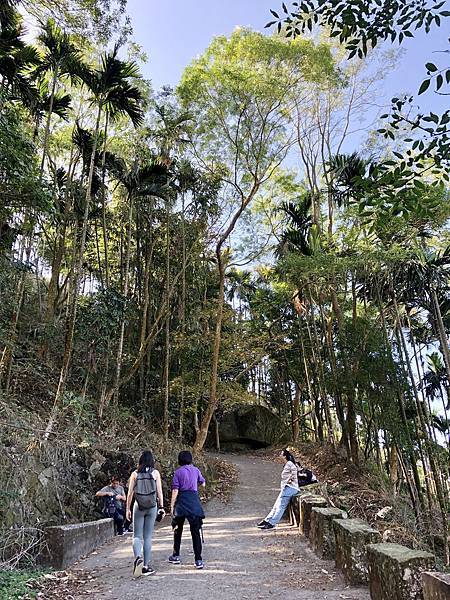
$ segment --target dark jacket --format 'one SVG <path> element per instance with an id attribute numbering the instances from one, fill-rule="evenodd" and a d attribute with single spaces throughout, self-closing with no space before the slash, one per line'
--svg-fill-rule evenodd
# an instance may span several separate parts
<path id="1" fill-rule="evenodd" d="M 185 490 L 184 491 L 180 491 L 177 497 L 174 509 L 174 517 L 183 517 L 190 518 L 197 517 L 201 519 L 205 518 L 204 512 L 200 500 L 198 492 Z"/>

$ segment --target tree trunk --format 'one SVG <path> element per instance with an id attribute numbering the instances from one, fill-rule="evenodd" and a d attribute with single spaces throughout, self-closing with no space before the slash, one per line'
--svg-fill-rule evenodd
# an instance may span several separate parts
<path id="1" fill-rule="evenodd" d="M 300 429 L 299 425 L 300 413 L 300 407 L 301 389 L 299 385 L 295 382 L 295 393 L 293 403 L 292 419 L 293 441 L 294 444 L 297 444 L 299 440 L 299 435 Z"/>
<path id="2" fill-rule="evenodd" d="M 83 222 L 78 261 L 73 273 L 72 298 L 69 308 L 66 330 L 65 347 L 58 385 L 51 413 L 45 430 L 44 439 L 48 439 L 52 431 L 56 418 L 58 408 L 63 396 L 68 375 L 73 347 L 73 340 L 76 317 L 76 312 L 77 300 L 82 272 L 88 225 L 92 183 L 95 163 L 95 155 L 97 146 L 100 120 L 102 111 L 101 103 L 99 104 L 95 129 L 93 146 L 85 199 L 85 208 L 83 218 Z"/>
<path id="3" fill-rule="evenodd" d="M 216 452 L 220 452 L 221 449 L 220 444 L 220 439 L 219 422 L 216 414 L 215 412 L 213 416 L 214 424 L 215 444 Z"/>
<path id="4" fill-rule="evenodd" d="M 182 276 L 181 299 L 181 321 L 182 347 L 180 361 L 181 391 L 180 406 L 179 429 L 178 433 L 180 440 L 183 438 L 183 428 L 185 404 L 185 386 L 184 351 L 186 343 L 186 238 L 185 215 L 185 194 L 183 190 L 182 195 L 182 253 L 183 269 Z"/>
<path id="5" fill-rule="evenodd" d="M 146 252 L 144 276 L 143 289 L 143 298 L 142 313 L 140 333 L 140 347 L 144 343 L 147 331 L 148 317 L 150 294 L 149 286 L 151 261 L 151 244 L 148 242 Z M 141 403 L 144 403 L 146 395 L 145 384 L 145 362 L 140 367 L 139 381 L 140 397 Z"/>
<path id="6" fill-rule="evenodd" d="M 389 473 L 390 479 L 394 494 L 395 496 L 397 493 L 397 483 L 399 478 L 398 473 L 398 459 L 397 448 L 395 444 L 390 447 L 389 462 Z"/>
<path id="7" fill-rule="evenodd" d="M 109 288 L 109 270 L 108 247 L 108 241 L 106 217 L 106 196 L 105 179 L 106 169 L 105 165 L 106 161 L 106 149 L 109 118 L 108 112 L 106 113 L 104 133 L 104 143 L 102 157 L 102 190 L 101 194 L 102 202 L 102 225 L 104 249 L 105 273 L 105 287 Z"/>
<path id="8" fill-rule="evenodd" d="M 450 354 L 449 343 L 445 329 L 436 290 L 432 287 L 431 291 L 435 316 L 436 321 L 439 335 L 440 345 L 441 352 L 444 358 L 444 363 L 445 365 L 447 378 L 450 385 Z"/>
<path id="9" fill-rule="evenodd" d="M 207 436 L 211 419 L 217 406 L 217 392 L 218 370 L 221 340 L 223 315 L 225 282 L 225 271 L 224 258 L 220 247 L 217 251 L 217 261 L 219 280 L 219 290 L 217 308 L 216 324 L 213 348 L 211 373 L 210 382 L 210 393 L 208 405 L 197 433 L 193 448 L 194 454 L 198 454 L 203 449 Z"/>
<path id="10" fill-rule="evenodd" d="M 11 316 L 11 328 L 9 334 L 9 339 L 4 349 L 0 363 L 0 382 L 4 381 L 3 385 L 5 392 L 9 391 L 14 355 L 14 350 L 17 336 L 17 332 L 21 310 L 22 309 L 26 285 L 27 271 L 23 269 L 19 278 L 13 312 Z M 20 262 L 22 262 L 25 253 L 25 259 L 28 265 L 30 261 L 33 242 L 34 222 L 27 209 L 24 216 L 23 227 L 25 231 L 29 226 L 29 231 L 26 239 L 26 248 L 23 244 L 20 251 Z"/>
<path id="11" fill-rule="evenodd" d="M 170 359 L 170 215 L 169 200 L 167 197 L 166 204 L 166 270 L 165 279 L 166 277 L 165 294 L 166 311 L 165 322 L 165 346 L 164 369 L 164 375 L 163 379 L 164 393 L 163 426 L 163 431 L 164 439 L 168 442 L 169 434 L 169 428 L 170 424 L 169 419 L 169 381 Z M 183 272 L 185 267 L 184 263 L 182 268 Z"/>
<path id="12" fill-rule="evenodd" d="M 58 68 L 56 65 L 53 75 L 52 84 L 49 107 L 45 130 L 44 134 L 43 149 L 40 168 L 40 179 L 42 179 L 45 164 L 45 160 L 47 155 L 50 130 L 51 120 L 53 109 L 56 88 L 58 77 Z"/>
<path id="13" fill-rule="evenodd" d="M 217 407 L 217 390 L 218 370 L 221 340 L 224 302 L 226 258 L 222 250 L 223 246 L 233 231 L 239 218 L 251 202 L 261 186 L 261 181 L 254 180 L 252 188 L 246 197 L 242 197 L 241 203 L 239 207 L 233 215 L 227 227 L 221 236 L 216 246 L 216 255 L 219 280 L 219 292 L 217 306 L 217 317 L 212 357 L 210 384 L 210 395 L 207 408 L 203 418 L 193 446 L 194 453 L 198 454 L 203 449 L 206 439 L 211 419 Z"/>
<path id="14" fill-rule="evenodd" d="M 442 522 L 442 532 L 444 543 L 444 554 L 445 564 L 448 565 L 450 561 L 450 556 L 448 538 L 449 527 L 448 522 L 448 508 L 442 483 L 440 470 L 435 455 L 434 450 L 429 438 L 428 425 L 429 418 L 427 412 L 427 404 L 421 402 L 419 397 L 412 370 L 408 357 L 406 342 L 404 336 L 401 325 L 400 316 L 394 293 L 393 298 L 394 306 L 399 320 L 398 325 L 399 334 L 403 349 L 415 399 L 419 422 L 427 453 L 431 471 L 433 476 L 438 503 L 441 512 Z M 432 506 L 428 479 L 425 473 L 425 482 L 430 500 L 430 510 Z M 424 469 L 426 469 L 426 465 L 424 460 Z"/>
<path id="15" fill-rule="evenodd" d="M 327 396 L 324 368 L 324 361 L 320 353 L 322 345 L 319 339 L 317 330 L 316 321 L 313 309 L 314 304 L 312 294 L 309 285 L 307 289 L 310 304 L 311 322 L 311 326 L 314 336 L 314 343 L 311 342 L 311 349 L 316 366 L 319 388 L 325 415 L 325 420 L 327 427 L 327 441 L 334 447 L 334 439 L 331 414 Z M 314 348 L 315 345 L 316 351 Z"/>
<path id="16" fill-rule="evenodd" d="M 46 325 L 52 323 L 54 316 L 56 307 L 58 292 L 58 286 L 62 263 L 65 252 L 67 226 L 72 205 L 71 182 L 72 184 L 73 170 L 75 169 L 74 158 L 74 144 L 72 143 L 66 188 L 64 196 L 64 207 L 63 220 L 57 238 L 57 242 L 55 254 L 52 263 L 51 276 L 48 288 L 47 297 L 47 302 L 45 316 Z"/>
<path id="17" fill-rule="evenodd" d="M 345 325 L 343 319 L 341 310 L 335 289 L 332 285 L 331 290 L 331 297 L 338 327 L 339 335 L 342 347 L 341 351 L 345 374 L 347 379 L 346 401 L 347 414 L 346 417 L 350 456 L 353 463 L 359 465 L 359 453 L 356 422 L 355 397 L 350 367 L 348 363 L 347 354 L 347 347 Z"/>
<path id="18" fill-rule="evenodd" d="M 132 238 L 133 204 L 133 196 L 131 192 L 128 195 L 129 206 L 128 217 L 127 242 L 125 256 L 125 265 L 123 291 L 124 303 L 124 311 L 121 322 L 116 363 L 115 386 L 116 391 L 115 398 L 116 407 L 118 404 L 119 390 L 118 383 L 120 380 L 123 355 L 123 351 L 125 331 L 126 314 L 127 308 L 130 273 L 131 242 Z"/>

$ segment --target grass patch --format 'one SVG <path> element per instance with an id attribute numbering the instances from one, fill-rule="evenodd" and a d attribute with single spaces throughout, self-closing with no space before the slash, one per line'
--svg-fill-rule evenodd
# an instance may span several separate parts
<path id="1" fill-rule="evenodd" d="M 23 570 L 1 571 L 0 569 L 0 600 L 20 600 L 25 598 L 30 599 L 35 598 L 37 592 L 31 590 L 27 584 L 37 579 L 47 572 L 43 570 Z"/>

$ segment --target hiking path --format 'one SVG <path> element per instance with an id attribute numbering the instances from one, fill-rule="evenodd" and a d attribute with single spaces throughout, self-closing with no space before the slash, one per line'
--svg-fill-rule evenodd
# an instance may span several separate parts
<path id="1" fill-rule="evenodd" d="M 214 499 L 205 506 L 204 540 L 204 552 L 205 570 L 195 570 L 189 527 L 185 527 L 181 549 L 182 565 L 171 565 L 166 561 L 172 550 L 172 534 L 168 515 L 154 530 L 152 565 L 156 571 L 155 575 L 132 579 L 132 535 L 116 537 L 70 569 L 71 575 L 87 580 L 87 584 L 76 598 L 94 598 L 100 600 L 156 599 L 161 600 L 228 600 L 232 598 L 243 600 L 283 599 L 288 600 L 329 600 L 336 599 L 365 600 L 370 598 L 367 588 L 348 587 L 332 561 L 321 560 L 312 552 L 306 539 L 284 520 L 274 530 L 262 531 L 255 527 L 256 523 L 267 514 L 277 496 L 281 466 L 258 457 L 245 455 L 227 455 L 226 460 L 235 464 L 239 473 L 239 481 L 228 504 Z"/>

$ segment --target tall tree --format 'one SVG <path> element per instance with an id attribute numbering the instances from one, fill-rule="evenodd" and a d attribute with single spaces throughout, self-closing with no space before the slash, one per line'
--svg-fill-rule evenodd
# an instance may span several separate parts
<path id="1" fill-rule="evenodd" d="M 300 41 L 291 44 L 279 39 L 266 37 L 248 30 L 238 30 L 229 38 L 217 38 L 202 56 L 186 69 L 177 91 L 184 105 L 195 115 L 199 127 L 193 132 L 195 156 L 205 168 L 213 169 L 220 163 L 223 171 L 222 179 L 226 201 L 223 213 L 230 215 L 218 227 L 214 250 L 219 288 L 217 300 L 215 333 L 212 354 L 209 399 L 194 445 L 195 452 L 201 451 L 206 440 L 210 422 L 218 404 L 217 390 L 224 304 L 226 272 L 231 260 L 230 239 L 243 214 L 286 156 L 290 143 L 286 128 L 285 108 L 294 84 L 305 77 L 314 78 L 329 75 L 332 70 L 331 56 L 325 47 L 315 47 L 312 42 Z"/>
<path id="2" fill-rule="evenodd" d="M 129 169 L 123 160 L 108 153 L 106 160 L 106 166 L 111 175 L 126 189 L 126 203 L 128 207 L 125 256 L 125 263 L 122 294 L 124 298 L 126 312 L 130 282 L 130 262 L 132 247 L 132 239 L 135 205 L 138 200 L 154 196 L 165 200 L 170 193 L 168 185 L 168 175 L 167 168 L 157 157 L 143 165 L 136 161 Z M 117 354 L 114 390 L 118 396 L 119 390 L 119 383 L 121 375 L 125 329 L 125 315 L 121 322 Z M 102 417 L 105 406 L 102 406 L 99 413 Z"/>
<path id="3" fill-rule="evenodd" d="M 42 53 L 40 63 L 33 74 L 41 79 L 46 76 L 50 77 L 48 111 L 44 134 L 41 164 L 41 173 L 43 173 L 45 162 L 47 156 L 50 130 L 58 81 L 68 75 L 72 79 L 72 83 L 79 81 L 79 75 L 83 67 L 81 60 L 81 55 L 79 50 L 68 34 L 60 29 L 51 18 L 42 27 L 38 37 L 38 42 Z"/>
<path id="4" fill-rule="evenodd" d="M 76 315 L 77 300 L 82 273 L 91 199 L 95 162 L 102 114 L 107 113 L 110 119 L 114 120 L 123 115 L 127 116 L 136 127 L 143 122 L 142 95 L 137 87 L 133 86 L 132 80 L 140 76 L 137 67 L 134 63 L 123 61 L 118 58 L 118 48 L 117 44 L 112 51 L 102 56 L 100 67 L 92 70 L 84 70 L 81 74 L 83 81 L 88 88 L 92 95 L 92 104 L 96 107 L 97 111 L 93 136 L 93 141 L 86 187 L 81 235 L 76 263 L 73 269 L 72 293 L 67 320 L 65 347 L 61 370 L 53 407 L 46 429 L 46 439 L 50 435 L 55 421 L 57 408 L 63 395 L 67 379 L 73 347 L 73 338 Z"/>

